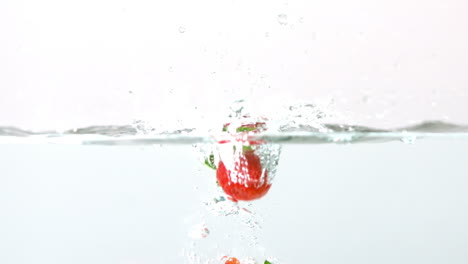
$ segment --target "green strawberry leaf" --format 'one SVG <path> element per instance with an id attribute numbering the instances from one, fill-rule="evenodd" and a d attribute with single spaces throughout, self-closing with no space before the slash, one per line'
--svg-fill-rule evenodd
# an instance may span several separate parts
<path id="1" fill-rule="evenodd" d="M 204 164 L 210 168 L 216 170 L 217 168 L 215 164 L 214 157 L 214 156 L 212 153 L 207 159 L 206 157 Z"/>
<path id="2" fill-rule="evenodd" d="M 248 132 L 256 130 L 258 128 L 251 126 L 252 127 L 246 126 L 243 126 L 239 127 L 235 130 L 238 132 Z"/>

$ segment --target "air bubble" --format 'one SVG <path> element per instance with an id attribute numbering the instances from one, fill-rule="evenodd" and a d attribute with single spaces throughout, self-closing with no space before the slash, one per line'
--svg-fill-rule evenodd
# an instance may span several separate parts
<path id="1" fill-rule="evenodd" d="M 205 224 L 198 224 L 194 226 L 190 229 L 189 236 L 190 237 L 193 239 L 200 239 L 205 238 L 211 233 Z"/>
<path id="2" fill-rule="evenodd" d="M 249 257 L 245 259 L 243 259 L 241 263 L 244 264 L 257 264 L 257 263 L 254 258 L 250 257 Z"/>
<path id="3" fill-rule="evenodd" d="M 409 134 L 406 130 L 402 132 L 402 136 L 400 140 L 402 142 L 406 144 L 414 144 L 417 139 L 418 138 L 414 135 Z"/>
<path id="4" fill-rule="evenodd" d="M 417 137 L 413 136 L 405 136 L 401 138 L 401 141 L 406 144 L 414 144 L 417 139 Z"/>
<path id="5" fill-rule="evenodd" d="M 287 18 L 288 19 L 286 14 L 279 14 L 277 18 L 278 18 L 278 22 L 280 25 L 284 25 L 283 26 L 288 24 Z"/>

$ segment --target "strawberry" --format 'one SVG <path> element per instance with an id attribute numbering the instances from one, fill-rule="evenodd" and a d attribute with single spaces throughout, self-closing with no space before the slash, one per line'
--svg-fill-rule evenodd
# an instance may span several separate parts
<path id="1" fill-rule="evenodd" d="M 246 136 L 262 132 L 266 130 L 266 124 L 263 122 L 244 122 L 236 124 L 234 132 L 231 128 L 234 124 L 228 123 L 223 126 L 224 137 L 218 139 L 218 144 L 227 151 L 219 157 L 222 159 L 216 164 L 213 152 L 205 159 L 204 164 L 216 171 L 217 183 L 229 197 L 228 198 L 235 202 L 240 201 L 249 201 L 261 198 L 268 192 L 271 186 L 271 182 L 269 176 L 269 171 L 262 166 L 261 160 L 256 151 L 262 145 L 267 143 L 263 141 L 250 139 Z"/>
<path id="2" fill-rule="evenodd" d="M 240 261 L 238 259 L 234 257 L 229 257 L 225 256 L 220 260 L 225 260 L 226 258 L 226 260 L 225 264 L 240 264 Z M 265 264 L 273 264 L 270 261 L 266 260 L 262 263 Z"/>
<path id="3" fill-rule="evenodd" d="M 267 193 L 271 186 L 268 177 L 268 171 L 263 169 L 260 160 L 259 156 L 255 154 L 254 150 L 249 147 L 245 149 L 234 158 L 234 162 L 232 168 L 226 168 L 225 164 L 221 160 L 218 165 L 216 175 L 219 184 L 226 194 L 230 196 L 235 201 L 239 200 L 248 201 L 258 199 L 262 197 Z"/>
<path id="4" fill-rule="evenodd" d="M 237 258 L 231 257 L 230 257 L 226 260 L 225 264 L 240 264 L 240 262 Z"/>

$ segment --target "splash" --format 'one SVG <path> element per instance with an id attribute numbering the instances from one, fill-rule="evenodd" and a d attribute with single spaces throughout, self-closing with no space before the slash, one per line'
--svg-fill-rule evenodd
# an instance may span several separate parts
<path id="1" fill-rule="evenodd" d="M 237 100 L 219 115 L 224 118 L 210 118 L 206 117 L 198 119 L 191 123 L 197 123 L 197 127 L 186 127 L 183 122 L 174 121 L 172 126 L 145 120 L 135 120 L 131 125 L 115 126 L 94 126 L 61 130 L 32 131 L 8 126 L 0 127 L 0 143 L 11 144 L 49 144 L 116 145 L 188 144 L 217 143 L 224 136 L 220 128 L 226 123 L 233 123 L 228 129 L 232 134 L 234 128 L 245 123 L 265 122 L 268 130 L 253 134 L 249 134 L 245 140 L 260 140 L 273 144 L 325 144 L 329 143 L 338 144 L 352 144 L 364 142 L 386 142 L 395 140 L 410 143 L 410 139 L 437 138 L 468 138 L 468 125 L 453 124 L 440 121 L 425 121 L 414 125 L 385 129 L 335 122 L 343 119 L 342 114 L 332 111 L 327 104 L 302 103 L 296 104 L 280 104 L 270 107 L 249 103 L 244 100 Z M 191 115 L 196 116 L 196 111 Z"/>

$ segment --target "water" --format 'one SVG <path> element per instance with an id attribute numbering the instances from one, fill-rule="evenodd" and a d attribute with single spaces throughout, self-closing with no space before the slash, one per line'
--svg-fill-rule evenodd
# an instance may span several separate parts
<path id="1" fill-rule="evenodd" d="M 5 127 L 1 128 L 0 167 L 0 263 L 220 263 L 223 256 L 234 256 L 247 263 L 254 259 L 259 263 L 267 258 L 277 263 L 400 263 L 466 263 L 468 242 L 467 213 L 468 127 L 438 122 L 425 122 L 418 125 L 390 130 L 341 125 L 324 125 L 320 128 L 303 126 L 284 128 L 275 133 L 260 133 L 250 137 L 283 146 L 272 188 L 266 196 L 258 201 L 234 203 L 228 200 L 216 185 L 214 171 L 202 163 L 199 150 L 191 144 L 207 146 L 219 139 L 219 135 L 201 135 L 195 128 L 172 132 L 141 134 L 141 128 L 130 126 L 113 126 L 91 127 L 58 132 L 54 131 L 34 132 Z"/>
<path id="2" fill-rule="evenodd" d="M 230 254 L 242 260 L 252 256 L 258 260 L 275 257 L 279 263 L 405 263 L 467 263 L 466 249 L 468 245 L 467 212 L 468 163 L 467 158 L 468 140 L 462 137 L 438 136 L 419 140 L 410 145 L 396 140 L 379 144 L 284 144 L 276 178 L 269 193 L 261 200 L 236 205 L 216 198 L 222 195 L 216 185 L 213 171 L 199 161 L 199 153 L 190 145 L 182 144 L 157 147 L 136 145 L 122 146 L 47 144 L 2 144 L 0 150 L 2 176 L 0 182 L 0 263 L 200 263 Z M 224 203 L 225 212 L 212 205 Z"/>

